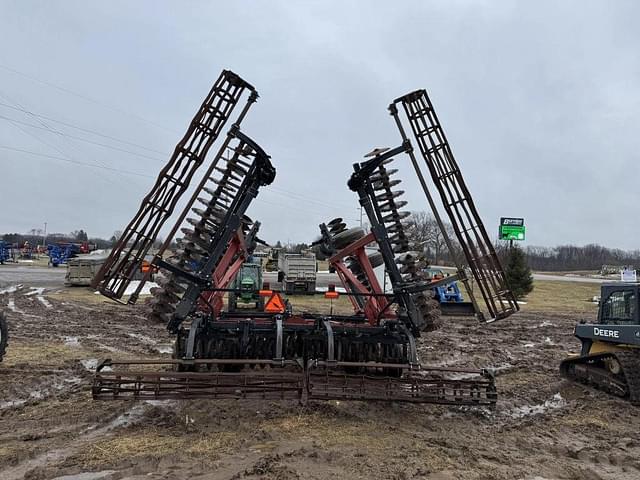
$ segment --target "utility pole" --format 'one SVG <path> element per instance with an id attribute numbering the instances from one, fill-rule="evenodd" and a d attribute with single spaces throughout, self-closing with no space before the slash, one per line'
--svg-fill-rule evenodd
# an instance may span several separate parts
<path id="1" fill-rule="evenodd" d="M 44 248 L 46 243 L 47 227 L 47 222 L 44 222 L 44 229 L 43 240 L 43 244 L 42 245 L 44 250 Z"/>

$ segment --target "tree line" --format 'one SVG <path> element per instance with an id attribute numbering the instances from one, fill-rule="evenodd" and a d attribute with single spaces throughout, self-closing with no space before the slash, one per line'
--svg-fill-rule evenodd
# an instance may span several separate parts
<path id="1" fill-rule="evenodd" d="M 590 244 L 585 246 L 567 245 L 552 247 L 545 247 L 527 246 L 525 252 L 529 266 L 535 270 L 558 271 L 583 270 L 600 270 L 603 265 L 626 266 L 640 267 L 640 250 L 627 251 L 619 249 L 614 249 L 595 244 Z"/>
<path id="2" fill-rule="evenodd" d="M 546 247 L 528 246 L 522 249 L 527 264 L 532 270 L 553 271 L 590 270 L 600 270 L 603 265 L 640 267 L 640 250 L 627 251 L 619 249 L 608 248 L 597 244 L 590 244 L 585 246 L 565 245 L 553 247 Z M 450 252 L 441 229 L 433 215 L 427 212 L 413 212 L 407 219 L 405 228 L 411 244 L 412 249 L 423 252 L 428 261 L 435 265 L 453 263 L 453 258 Z M 444 228 L 451 241 L 452 247 L 456 256 L 464 261 L 462 251 L 451 225 L 445 222 Z M 494 243 L 497 254 L 504 265 L 509 255 L 509 243 L 497 240 Z"/>

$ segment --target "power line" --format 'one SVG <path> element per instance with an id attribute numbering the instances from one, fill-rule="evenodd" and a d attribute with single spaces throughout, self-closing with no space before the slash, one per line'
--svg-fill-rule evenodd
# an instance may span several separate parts
<path id="1" fill-rule="evenodd" d="M 135 152 L 117 147 L 90 140 L 55 130 L 54 130 L 47 126 L 44 127 L 35 125 L 15 119 L 0 115 L 0 118 L 6 120 L 33 128 L 49 131 L 50 133 L 76 140 L 110 149 L 153 160 L 157 160 L 162 161 L 162 158 L 154 157 Z"/>
<path id="2" fill-rule="evenodd" d="M 0 145 L 0 149 L 3 149 L 42 157 L 79 165 L 107 170 L 116 172 L 148 178 L 156 178 L 149 175 L 131 171 L 99 165 L 83 162 L 68 158 L 51 155 L 4 145 Z"/>
<path id="3" fill-rule="evenodd" d="M 278 194 L 288 197 L 317 204 L 321 206 L 337 209 L 346 209 L 344 208 L 352 209 L 353 205 L 348 206 L 341 204 L 342 205 L 333 204 L 312 198 L 306 195 L 297 193 L 277 187 L 270 187 L 269 191 Z"/>
<path id="4" fill-rule="evenodd" d="M 165 152 L 147 147 L 130 141 L 124 140 L 89 129 L 82 127 L 60 120 L 40 114 L 35 113 L 29 110 L 10 105 L 2 102 L 0 102 L 0 106 L 2 106 L 31 115 L 35 117 L 41 118 L 72 128 L 115 141 L 155 153 L 166 154 Z"/>
<path id="5" fill-rule="evenodd" d="M 41 84 L 45 85 L 71 95 L 99 105 L 110 110 L 130 116 L 134 117 L 158 128 L 175 133 L 175 131 L 169 128 L 136 114 L 127 111 L 117 107 L 112 106 L 93 98 L 73 91 L 69 89 L 35 77 L 7 66 L 0 64 L 0 68 L 17 75 L 19 75 Z"/>
<path id="6" fill-rule="evenodd" d="M 33 138 L 47 146 L 55 150 L 59 153 L 68 161 L 72 161 L 80 164 L 84 163 L 73 159 L 59 148 L 56 146 L 29 132 L 25 130 L 12 120 L 9 120 L 12 125 L 27 135 Z M 38 122 L 49 130 L 54 133 L 59 133 L 47 125 L 43 120 L 37 119 Z M 0 96 L 13 103 L 18 107 L 23 108 L 20 104 L 12 100 L 4 94 L 0 93 Z M 110 170 L 110 167 L 108 167 L 103 163 L 97 160 L 96 159 L 97 167 L 101 167 L 107 170 Z M 105 178 L 109 183 L 116 184 L 112 179 L 105 177 Z"/>

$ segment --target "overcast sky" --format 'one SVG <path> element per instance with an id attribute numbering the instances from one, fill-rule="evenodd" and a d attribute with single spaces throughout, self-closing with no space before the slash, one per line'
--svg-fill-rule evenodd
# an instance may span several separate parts
<path id="1" fill-rule="evenodd" d="M 243 129 L 271 155 L 278 174 L 272 187 L 263 187 L 249 214 L 263 223 L 262 236 L 268 241 L 312 241 L 318 234 L 318 223 L 340 215 L 355 224 L 359 216 L 356 196 L 345 187 L 353 165 L 375 146 L 397 146 L 401 141 L 386 108 L 392 99 L 417 88 L 427 88 L 481 216 L 493 237 L 500 216 L 525 216 L 528 245 L 599 243 L 629 249 L 640 248 L 640 225 L 635 216 L 639 191 L 640 47 L 640 2 L 346 1 L 109 2 L 0 0 L 0 232 L 24 232 L 47 224 L 50 233 L 84 229 L 92 236 L 108 236 L 128 223 L 222 68 L 231 69 L 256 86 L 261 96 L 243 124 Z M 429 209 L 404 158 L 398 158 L 411 211 Z"/>

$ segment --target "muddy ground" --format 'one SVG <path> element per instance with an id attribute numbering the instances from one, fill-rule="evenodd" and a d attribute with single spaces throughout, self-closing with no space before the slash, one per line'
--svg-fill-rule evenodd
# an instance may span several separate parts
<path id="1" fill-rule="evenodd" d="M 572 337 L 572 327 L 583 314 L 524 311 L 508 320 L 479 328 L 472 319 L 457 319 L 422 342 L 423 364 L 496 368 L 500 399 L 495 409 L 350 402 L 313 403 L 304 407 L 292 402 L 232 401 L 93 402 L 89 393 L 92 369 L 99 358 L 168 357 L 171 339 L 162 326 L 146 321 L 143 305 L 132 307 L 105 303 L 97 296 L 38 290 L 28 287 L 0 294 L 0 304 L 9 318 L 11 340 L 5 361 L 0 364 L 0 479 L 158 479 L 257 479 L 385 478 L 402 479 L 640 479 L 640 422 L 637 409 L 622 401 L 560 379 L 557 363 L 579 343 Z"/>

